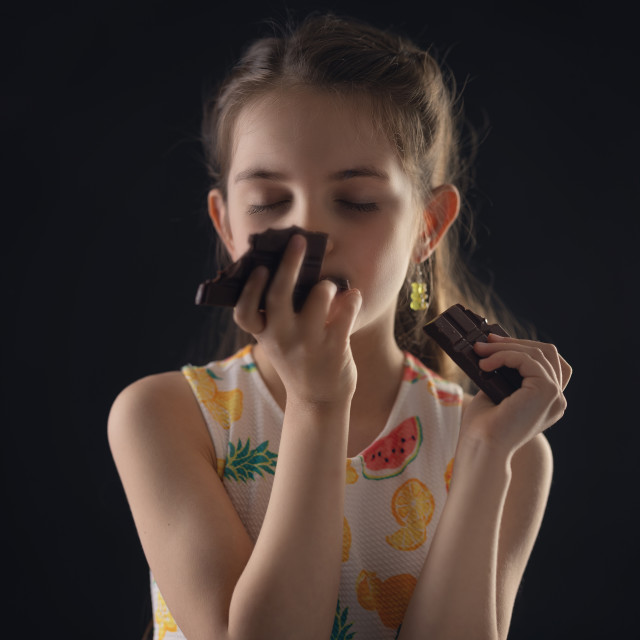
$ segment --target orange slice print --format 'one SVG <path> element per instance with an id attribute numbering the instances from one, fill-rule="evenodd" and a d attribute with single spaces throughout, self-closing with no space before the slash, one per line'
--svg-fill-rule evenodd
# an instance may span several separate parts
<path id="1" fill-rule="evenodd" d="M 352 540 L 350 527 L 346 517 L 343 517 L 343 531 L 342 554 L 342 562 L 346 562 L 349 558 L 349 553 L 351 545 Z"/>
<path id="2" fill-rule="evenodd" d="M 410 479 L 397 489 L 392 499 L 392 513 L 401 528 L 393 534 L 386 536 L 385 540 L 391 546 L 400 551 L 410 551 L 416 549 L 427 540 L 427 526 L 432 518 L 435 506 L 435 501 L 433 495 L 424 483 L 416 479 Z"/>
<path id="3" fill-rule="evenodd" d="M 426 526 L 421 522 L 408 524 L 402 527 L 392 535 L 386 536 L 386 540 L 389 545 L 400 551 L 410 551 L 416 549 L 426 542 L 427 536 L 427 531 Z"/>
<path id="4" fill-rule="evenodd" d="M 235 389 L 228 391 L 219 391 L 212 374 L 204 367 L 184 368 L 184 374 L 192 385 L 198 398 L 217 422 L 225 429 L 229 429 L 232 423 L 240 419 L 243 407 L 243 398 L 241 389 Z"/>
<path id="5" fill-rule="evenodd" d="M 354 468 L 350 459 L 347 459 L 346 468 L 346 484 L 353 484 L 358 481 L 359 476 L 357 470 Z"/>
<path id="6" fill-rule="evenodd" d="M 397 522 L 402 525 L 423 522 L 426 524 L 431 520 L 435 505 L 434 497 L 426 485 L 416 478 L 413 478 L 408 480 L 397 489 L 394 494 L 392 500 L 392 513 Z"/>
<path id="7" fill-rule="evenodd" d="M 358 576 L 356 583 L 356 591 L 359 604 L 365 609 L 370 610 L 376 610 L 380 594 L 380 587 L 382 582 L 377 576 L 375 572 L 368 571 L 363 569 Z"/>
<path id="8" fill-rule="evenodd" d="M 392 576 L 385 581 L 381 581 L 374 572 L 362 570 L 359 575 L 356 582 L 356 588 L 359 605 L 368 610 L 376 610 L 384 626 L 388 628 L 397 629 L 402 622 L 407 608 L 417 582 L 416 578 L 409 574 L 400 574 Z"/>
<path id="9" fill-rule="evenodd" d="M 454 462 L 454 458 L 452 458 L 447 465 L 444 475 L 447 493 L 449 491 L 452 477 Z"/>

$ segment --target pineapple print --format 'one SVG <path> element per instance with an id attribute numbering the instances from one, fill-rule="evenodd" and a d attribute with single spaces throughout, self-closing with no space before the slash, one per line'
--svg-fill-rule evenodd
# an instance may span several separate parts
<path id="1" fill-rule="evenodd" d="M 229 452 L 225 462 L 223 478 L 231 480 L 246 482 L 253 479 L 256 474 L 264 478 L 264 473 L 274 474 L 277 458 L 277 454 L 268 450 L 269 441 L 262 442 L 256 449 L 250 449 L 250 440 L 249 437 L 243 447 L 241 439 L 236 446 L 229 442 Z"/>
<path id="2" fill-rule="evenodd" d="M 355 632 L 348 632 L 353 623 L 351 622 L 347 623 L 348 617 L 348 607 L 345 607 L 341 612 L 340 605 L 339 599 L 338 601 L 330 640 L 350 640 L 355 636 Z"/>
<path id="3" fill-rule="evenodd" d="M 155 619 L 157 635 L 157 640 L 162 640 L 167 632 L 173 632 L 177 631 L 177 625 L 170 612 L 159 590 L 157 593 L 157 604 L 155 612 Z"/>
<path id="4" fill-rule="evenodd" d="M 243 398 L 241 389 L 235 389 L 228 391 L 219 391 L 215 381 L 222 379 L 205 367 L 184 367 L 183 372 L 193 388 L 196 396 L 202 403 L 217 422 L 225 429 L 229 429 L 232 423 L 238 421 L 242 415 L 243 405 Z"/>

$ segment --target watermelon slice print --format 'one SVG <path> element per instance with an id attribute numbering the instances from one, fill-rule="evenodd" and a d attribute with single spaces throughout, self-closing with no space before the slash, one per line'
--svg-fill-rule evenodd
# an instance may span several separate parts
<path id="1" fill-rule="evenodd" d="M 405 420 L 398 425 L 387 435 L 375 441 L 360 455 L 363 471 L 363 478 L 378 480 L 394 477 L 400 474 L 416 457 L 423 439 L 421 423 L 417 415 Z"/>

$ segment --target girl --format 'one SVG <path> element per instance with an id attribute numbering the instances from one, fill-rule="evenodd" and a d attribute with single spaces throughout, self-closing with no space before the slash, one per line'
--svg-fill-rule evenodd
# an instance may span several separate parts
<path id="1" fill-rule="evenodd" d="M 233 312 L 236 324 L 255 339 L 228 359 L 143 378 L 125 389 L 114 402 L 109 420 L 109 440 L 151 571 L 156 638 L 223 639 L 505 639 L 515 596 L 541 522 L 550 486 L 552 456 L 542 432 L 562 416 L 571 369 L 551 344 L 493 336 L 475 347 L 485 371 L 514 366 L 524 378 L 522 388 L 496 406 L 481 392 L 472 397 L 442 375 L 452 376 L 435 347 L 418 343 L 425 321 L 456 301 L 483 309 L 455 279 L 459 271 L 453 258 L 455 224 L 460 206 L 452 97 L 432 56 L 403 39 L 359 23 L 327 16 L 310 18 L 290 34 L 256 41 L 234 69 L 208 110 L 204 125 L 214 182 L 208 201 L 211 220 L 230 257 L 236 261 L 246 250 L 251 233 L 294 225 L 329 234 L 322 275 L 347 278 L 353 288 L 340 294 L 331 280 L 319 281 L 298 314 L 292 310 L 292 292 L 305 251 L 304 236 L 293 236 L 267 293 L 265 312 L 257 309 L 268 275 L 262 267 L 252 273 Z M 406 292 L 412 281 L 424 283 L 428 295 L 419 314 L 410 311 Z"/>

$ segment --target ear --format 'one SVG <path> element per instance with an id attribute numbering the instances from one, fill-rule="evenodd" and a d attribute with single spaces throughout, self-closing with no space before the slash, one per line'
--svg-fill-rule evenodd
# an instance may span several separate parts
<path id="1" fill-rule="evenodd" d="M 424 262 L 433 252 L 459 214 L 461 197 L 457 187 L 451 184 L 445 184 L 438 187 L 432 192 L 431 197 L 423 212 L 424 229 L 416 245 L 415 258 L 416 262 Z"/>
<path id="2" fill-rule="evenodd" d="M 227 206 L 220 189 L 211 189 L 208 194 L 208 208 L 209 216 L 213 223 L 215 230 L 225 246 L 230 256 L 234 256 L 234 247 L 233 240 L 228 220 Z"/>

